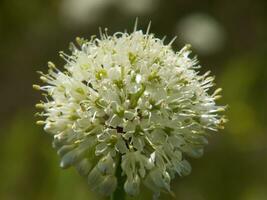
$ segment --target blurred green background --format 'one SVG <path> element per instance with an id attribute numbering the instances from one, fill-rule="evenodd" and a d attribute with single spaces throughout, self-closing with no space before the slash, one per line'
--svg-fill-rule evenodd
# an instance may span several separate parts
<path id="1" fill-rule="evenodd" d="M 46 63 L 50 60 L 61 66 L 64 62 L 58 57 L 58 51 L 63 50 L 67 51 L 69 42 L 74 40 L 76 36 L 89 38 L 92 34 L 98 34 L 98 27 L 108 27 L 110 33 L 133 29 L 135 18 L 139 16 L 139 27 L 145 30 L 150 20 L 152 21 L 151 31 L 161 38 L 166 35 L 169 42 L 175 35 L 179 36 L 173 48 L 177 50 L 187 43 L 193 44 L 194 54 L 198 54 L 202 66 L 201 73 L 210 70 L 216 77 L 217 87 L 223 87 L 223 97 L 219 104 L 229 104 L 227 114 L 229 121 L 224 130 L 210 137 L 210 142 L 202 159 L 190 160 L 193 167 L 191 175 L 183 178 L 177 177 L 171 184 L 177 200 L 267 200 L 267 68 L 266 64 L 267 42 L 267 0 L 224 0 L 218 1 L 204 0 L 200 1 L 186 0 L 30 0 L 0 0 L 0 89 L 1 93 L 0 104 L 0 131 L 1 136 L 0 151 L 0 200 L 22 200 L 41 199 L 61 200 L 105 199 L 90 191 L 87 185 L 86 180 L 78 175 L 74 169 L 63 170 L 59 169 L 59 159 L 51 145 L 52 138 L 45 134 L 41 127 L 35 126 L 34 104 L 40 100 L 40 94 L 32 90 L 32 84 L 38 82 L 37 70 L 46 71 Z M 141 196 L 135 199 L 151 199 L 151 194 L 143 189 Z M 162 194 L 161 199 L 172 199 L 166 194 Z"/>

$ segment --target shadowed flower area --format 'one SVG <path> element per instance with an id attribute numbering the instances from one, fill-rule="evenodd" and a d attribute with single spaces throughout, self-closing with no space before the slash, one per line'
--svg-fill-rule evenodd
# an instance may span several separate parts
<path id="1" fill-rule="evenodd" d="M 193 55 L 199 55 L 198 59 L 202 67 L 199 74 L 203 74 L 209 70 L 216 76 L 216 88 L 223 88 L 223 98 L 218 100 L 218 105 L 226 105 L 230 108 L 224 113 L 229 120 L 224 129 L 207 137 L 209 144 L 204 149 L 204 154 L 201 159 L 193 159 L 188 156 L 183 157 L 193 166 L 190 176 L 176 176 L 170 184 L 174 197 L 165 192 L 161 192 L 160 199 L 205 200 L 267 200 L 267 176 L 266 172 L 267 164 L 267 127 L 266 123 L 267 97 L 266 38 L 267 34 L 266 19 L 266 2 L 262 0 L 213 1 L 157 0 L 136 1 L 108 0 L 75 1 L 69 0 L 27 0 L 23 1 L 11 0 L 1 0 L 0 5 L 0 62 L 1 118 L 0 127 L 1 135 L 0 154 L 1 158 L 0 173 L 0 199 L 13 200 L 53 199 L 58 200 L 109 199 L 91 190 L 83 177 L 79 175 L 74 167 L 64 170 L 59 168 L 60 158 L 51 147 L 52 139 L 38 126 L 34 122 L 39 119 L 32 114 L 36 112 L 34 105 L 40 98 L 40 94 L 32 90 L 32 85 L 38 78 L 36 71 L 47 71 L 46 61 L 51 60 L 59 66 L 64 66 L 64 61 L 59 57 L 57 52 L 68 49 L 68 41 L 74 41 L 76 37 L 89 38 L 99 32 L 98 27 L 108 27 L 110 35 L 118 31 L 127 29 L 128 33 L 132 33 L 134 22 L 138 14 L 139 20 L 139 29 L 145 31 L 150 20 L 152 21 L 151 32 L 158 38 L 166 37 L 164 44 L 168 44 L 177 33 L 178 38 L 172 45 L 175 53 L 188 43 L 192 44 Z M 139 197 L 126 197 L 131 200 L 138 199 L 152 199 L 153 193 L 140 183 Z M 106 73 L 100 71 L 95 78 L 102 78 Z M 139 148 L 143 147 L 139 140 L 134 142 Z M 99 154 L 103 151 L 104 146 L 98 146 Z M 142 77 L 136 76 L 135 81 L 142 81 Z M 110 123 L 121 123 L 110 119 Z M 114 72 L 112 77 L 116 77 L 119 73 Z M 133 62 L 135 54 L 130 55 Z M 130 162 L 131 158 L 125 158 Z M 137 175 L 141 177 L 142 172 Z"/>

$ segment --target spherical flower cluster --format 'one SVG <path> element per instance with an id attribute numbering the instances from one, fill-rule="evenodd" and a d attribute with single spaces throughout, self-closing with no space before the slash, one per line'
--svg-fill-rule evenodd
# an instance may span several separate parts
<path id="1" fill-rule="evenodd" d="M 195 70 L 199 68 L 196 58 L 189 58 L 190 50 L 188 44 L 178 52 L 173 51 L 170 44 L 166 45 L 152 34 L 134 30 L 132 34 L 118 32 L 111 36 L 102 33 L 100 39 L 93 37 L 89 41 L 79 38 L 77 39 L 78 47 L 71 43 L 71 55 L 60 52 L 66 63 L 62 72 L 50 61 L 48 74 L 41 73 L 41 80 L 45 82 L 44 86 L 33 85 L 36 89 L 44 91 L 45 100 L 36 105 L 44 110 L 38 114 L 44 117 L 44 121 L 38 121 L 37 124 L 44 124 L 44 130 L 54 135 L 53 144 L 61 158 L 60 167 L 65 168 L 73 166 L 83 175 L 87 177 L 89 186 L 93 189 L 109 196 L 116 189 L 118 180 L 116 171 L 121 170 L 121 175 L 124 179 L 124 189 L 127 194 L 134 196 L 139 194 L 141 184 L 145 185 L 157 195 L 163 190 L 171 192 L 170 183 L 177 173 L 181 176 L 189 174 L 191 170 L 190 164 L 185 160 L 186 156 L 200 157 L 203 153 L 203 146 L 208 143 L 206 138 L 207 130 L 215 131 L 222 127 L 225 120 L 223 116 L 218 113 L 226 107 L 216 105 L 215 100 L 220 97 L 219 93 L 221 89 L 217 89 L 211 95 L 207 92 L 213 85 L 214 78 L 209 76 L 209 72 L 201 75 Z"/>

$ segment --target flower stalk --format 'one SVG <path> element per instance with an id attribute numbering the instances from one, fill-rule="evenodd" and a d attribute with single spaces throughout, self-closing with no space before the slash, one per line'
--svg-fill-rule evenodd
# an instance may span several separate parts
<path id="1" fill-rule="evenodd" d="M 125 200 L 126 198 L 126 194 L 124 190 L 124 187 L 125 177 L 122 176 L 121 162 L 121 158 L 119 157 L 118 165 L 116 170 L 116 174 L 117 180 L 118 181 L 116 190 L 112 194 L 110 199 L 113 200 Z"/>

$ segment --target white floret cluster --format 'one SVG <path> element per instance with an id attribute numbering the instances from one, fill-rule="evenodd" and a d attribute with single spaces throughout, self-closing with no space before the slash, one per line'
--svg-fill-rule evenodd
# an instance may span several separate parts
<path id="1" fill-rule="evenodd" d="M 117 188 L 118 175 L 124 178 L 124 191 L 130 195 L 134 196 L 139 194 L 141 184 L 145 185 L 153 191 L 155 195 L 159 195 L 160 191 L 171 191 L 170 183 L 176 174 L 182 176 L 190 173 L 191 167 L 185 158 L 189 156 L 198 157 L 203 154 L 203 146 L 207 144 L 207 130 L 216 131 L 224 126 L 225 118 L 219 112 L 223 111 L 226 107 L 216 105 L 215 100 L 220 97 L 219 93 L 221 89 L 217 89 L 211 95 L 209 90 L 213 85 L 214 77 L 209 77 L 209 72 L 201 76 L 197 70 L 199 66 L 196 59 L 189 57 L 190 49 L 188 45 L 176 52 L 171 48 L 171 44 L 165 45 L 163 40 L 156 38 L 151 34 L 136 30 L 132 33 L 116 33 L 111 36 L 102 33 L 100 39 L 93 37 L 89 40 L 77 39 L 78 47 L 71 43 L 71 55 L 60 53 L 66 62 L 64 70 L 60 70 L 50 61 L 48 74 L 41 73 L 41 80 L 45 82 L 44 86 L 33 85 L 35 88 L 44 92 L 45 100 L 40 102 L 36 107 L 44 109 L 39 114 L 44 117 L 44 121 L 38 121 L 38 124 L 44 124 L 44 130 L 54 135 L 54 140 L 53 144 L 61 158 L 60 167 L 65 168 L 73 165 L 82 175 L 87 177 L 89 186 L 93 189 L 109 196 Z"/>

